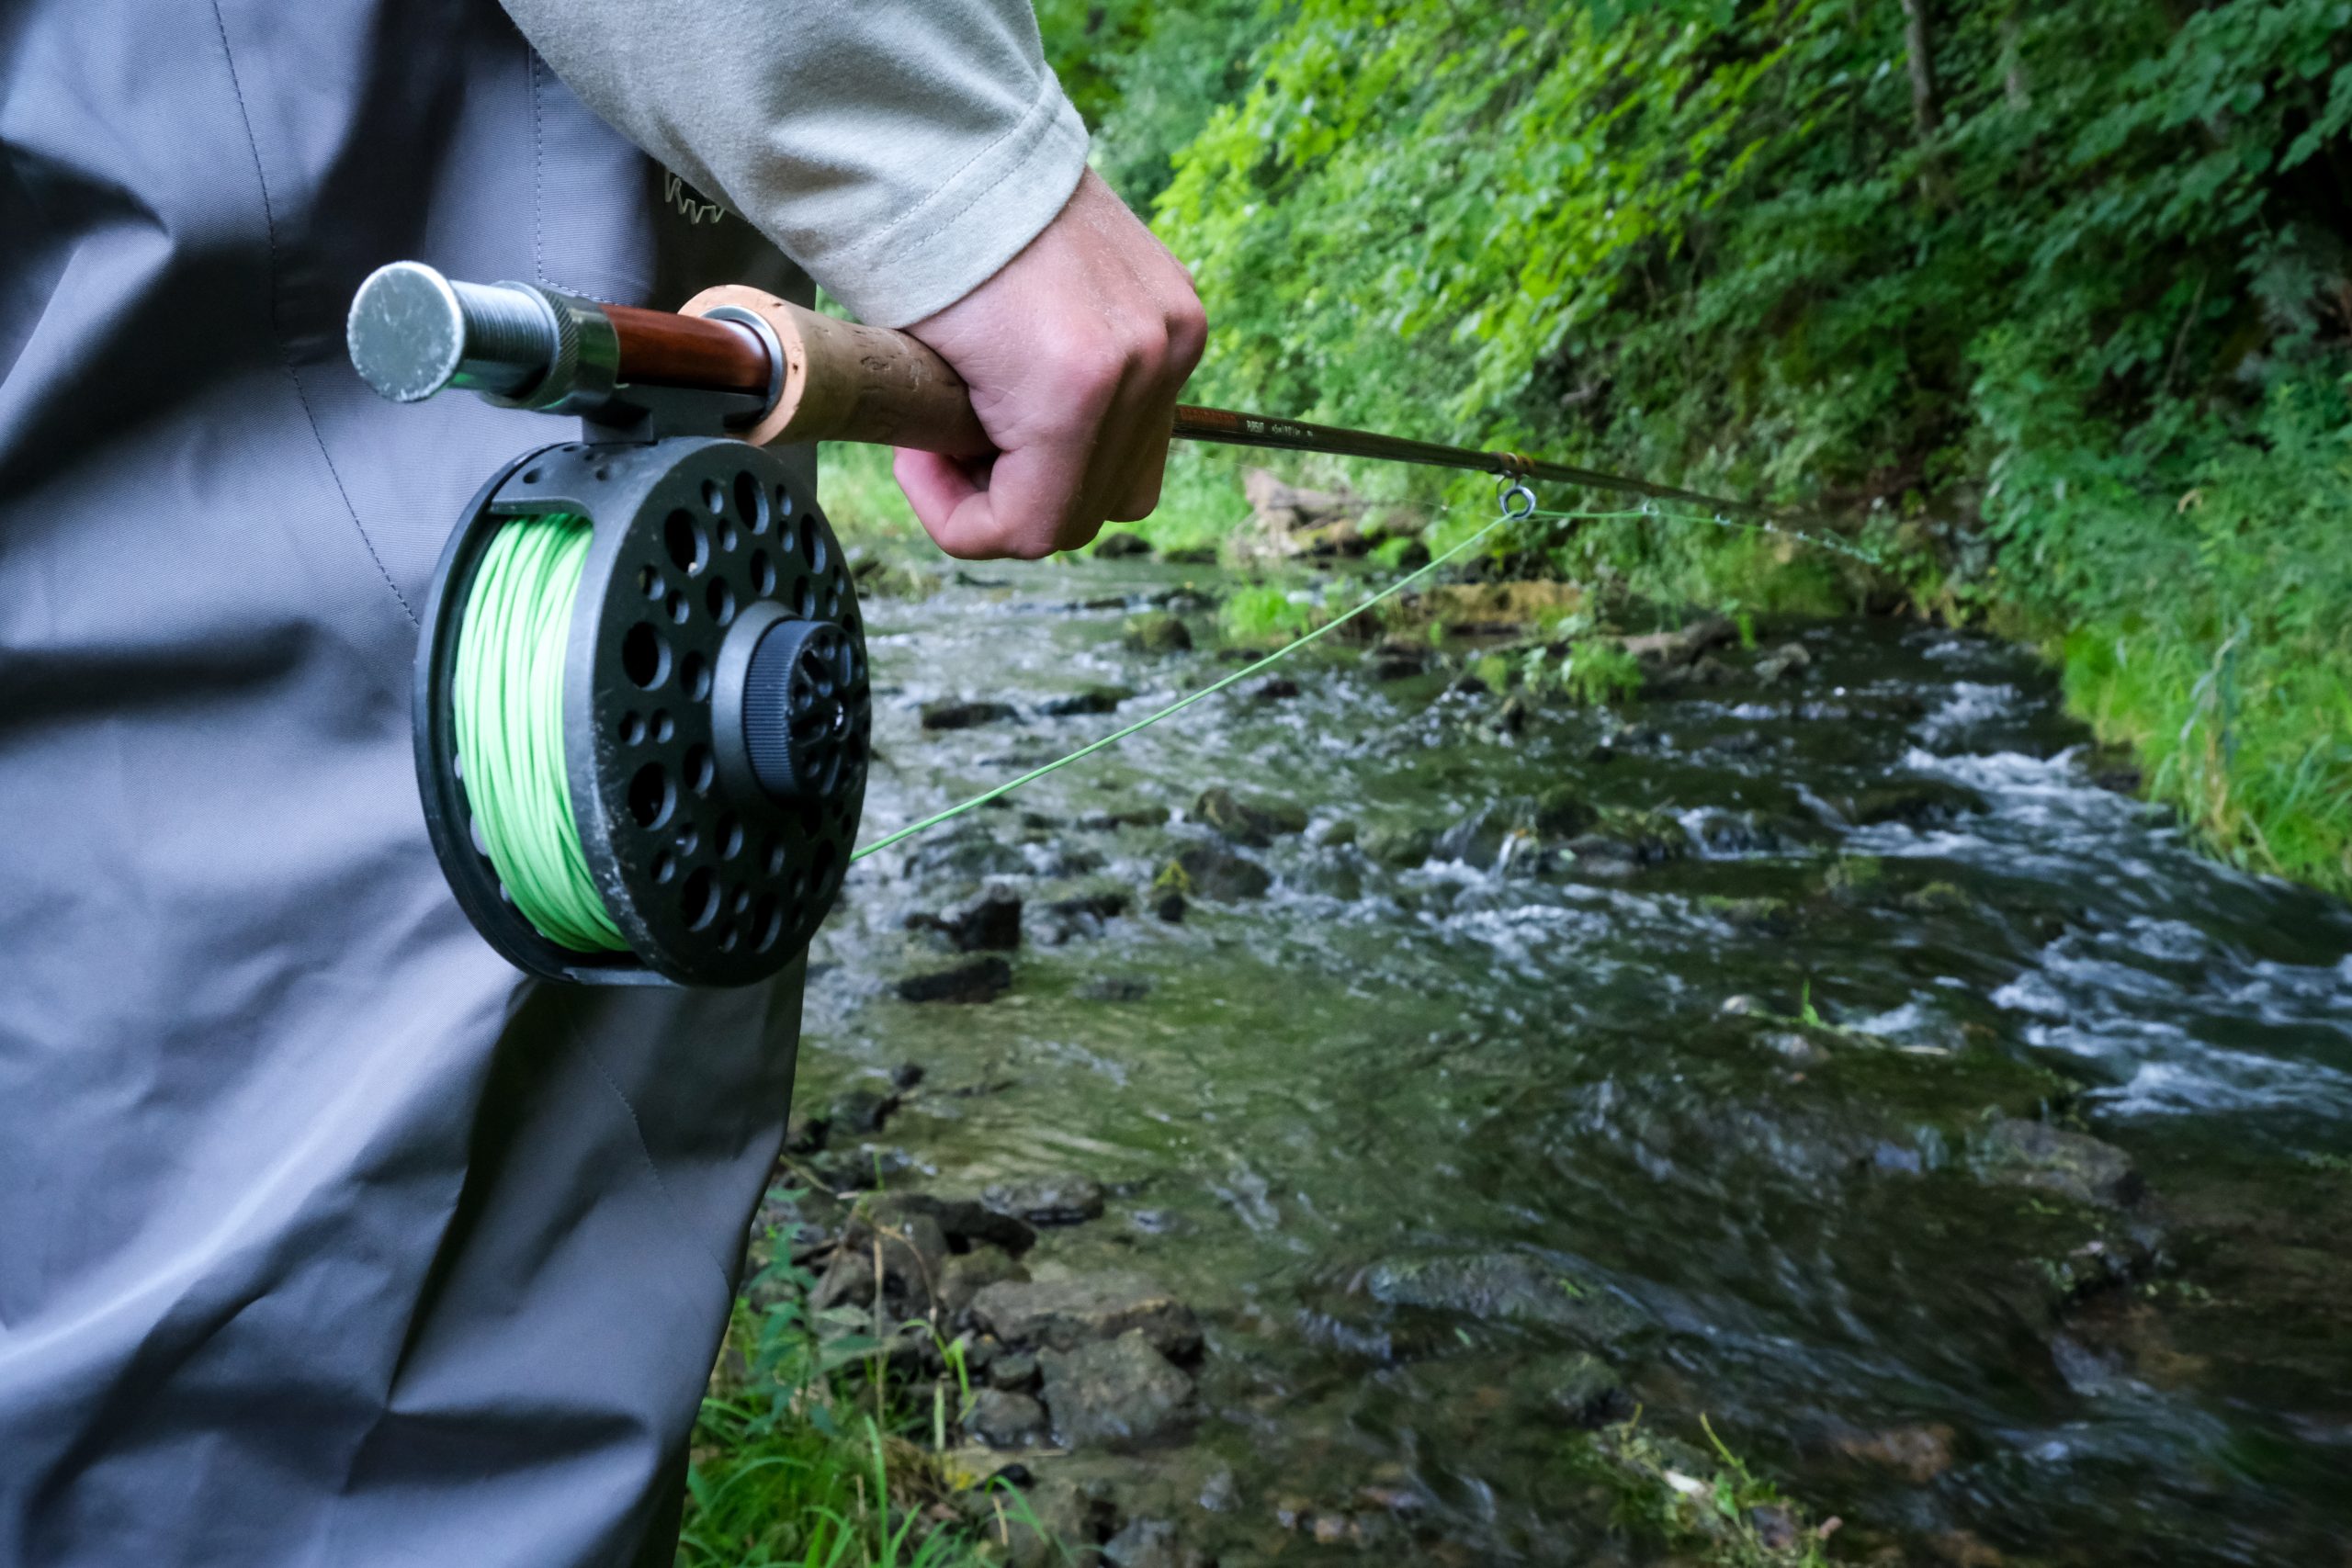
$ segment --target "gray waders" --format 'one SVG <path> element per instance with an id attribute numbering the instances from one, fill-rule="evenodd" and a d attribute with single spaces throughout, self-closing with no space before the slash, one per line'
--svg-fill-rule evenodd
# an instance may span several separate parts
<path id="1" fill-rule="evenodd" d="M 467 496 L 505 458 L 560 435 L 546 418 L 456 398 L 399 410 L 368 394 L 343 358 L 343 313 L 360 277 L 393 256 L 613 300 L 671 306 L 720 280 L 792 290 L 780 256 L 662 173 L 578 104 L 485 0 L 14 0 L 0 12 L 0 1564 L 619 1564 L 669 1560 L 684 1445 L 788 1105 L 800 974 L 741 992 L 582 988 L 524 982 L 458 912 L 426 841 L 412 760 L 409 688 L 421 592 Z"/>

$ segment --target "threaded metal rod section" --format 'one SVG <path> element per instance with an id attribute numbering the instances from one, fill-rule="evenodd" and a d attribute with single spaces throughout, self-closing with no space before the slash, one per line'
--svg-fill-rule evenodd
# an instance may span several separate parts
<path id="1" fill-rule="evenodd" d="M 419 401 L 450 386 L 502 396 L 517 395 L 543 380 L 559 353 L 558 327 L 546 305 L 528 291 L 505 286 L 453 282 L 422 263 L 400 262 L 380 268 L 366 280 L 355 297 L 347 321 L 347 343 L 354 365 L 376 392 L 396 402 Z"/>

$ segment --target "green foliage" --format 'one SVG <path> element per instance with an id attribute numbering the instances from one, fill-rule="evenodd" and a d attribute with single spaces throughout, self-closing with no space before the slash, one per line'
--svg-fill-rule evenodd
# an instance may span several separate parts
<path id="1" fill-rule="evenodd" d="M 1542 0 L 1309 0 L 1179 7 L 1048 0 L 1048 45 L 1100 130 L 1099 156 L 1200 279 L 1215 329 L 1198 394 L 1321 420 L 1531 450 L 1856 518 L 1880 569 L 1784 538 L 1623 521 L 1551 535 L 1539 554 L 1607 591 L 1755 611 L 1836 612 L 1888 594 L 1948 617 L 1996 615 L 2048 631 L 2069 660 L 2069 688 L 2107 730 L 2146 748 L 2151 782 L 2244 863 L 2352 888 L 2342 694 L 2352 658 L 2352 545 L 2345 541 L 2352 361 L 2352 0 L 2062 0 L 2041 7 L 1958 0 L 1923 9 L 1927 58 L 1911 61 L 1903 7 L 1830 0 L 1559 6 Z M 1438 548 L 1490 505 L 1474 479 L 1448 484 Z M 1171 488 L 1176 511 L 1197 518 L 1216 507 L 1190 480 Z"/>
<path id="2" fill-rule="evenodd" d="M 705 1396 L 693 1442 L 687 1501 L 677 1560 L 682 1568 L 964 1568 L 982 1562 L 967 1532 L 950 1527 L 923 1529 L 919 1506 L 955 1489 L 936 1453 L 944 1444 L 948 1398 L 968 1399 L 958 1354 L 948 1354 L 949 1375 L 922 1404 L 859 1391 L 887 1389 L 862 1313 L 847 1313 L 856 1322 L 817 1323 L 802 1305 L 816 1281 L 789 1262 L 789 1246 L 746 1289 L 751 1296 L 782 1298 L 763 1314 L 739 1300 L 720 1365 L 740 1364 L 741 1377 L 724 1378 Z M 929 1452 L 909 1438 L 914 1432 L 933 1438 Z M 1016 1494 L 1006 1505 L 1016 1518 L 1024 1507 Z"/>
<path id="3" fill-rule="evenodd" d="M 1610 1499 L 1612 1525 L 1643 1543 L 1661 1544 L 1679 1560 L 1723 1568 L 1823 1568 L 1822 1542 L 1839 1527 L 1836 1519 L 1815 1526 L 1727 1447 L 1702 1416 L 1701 1429 L 1713 1453 L 1645 1428 L 1638 1410 L 1633 1418 L 1571 1440 L 1566 1458 L 1569 1474 L 1601 1490 Z"/>
<path id="4" fill-rule="evenodd" d="M 1288 642 L 1308 631 L 1326 618 L 1315 602 L 1295 598 L 1292 591 L 1276 583 L 1244 585 L 1227 595 L 1219 606 L 1220 627 L 1227 641 L 1237 645 L 1272 648 Z"/>
<path id="5" fill-rule="evenodd" d="M 1606 635 L 1577 637 L 1557 649 L 1539 648 L 1527 654 L 1521 671 L 1522 681 L 1532 691 L 1557 690 L 1583 706 L 1606 705 L 1638 694 L 1645 680 L 1637 659 L 1625 651 L 1621 640 Z"/>

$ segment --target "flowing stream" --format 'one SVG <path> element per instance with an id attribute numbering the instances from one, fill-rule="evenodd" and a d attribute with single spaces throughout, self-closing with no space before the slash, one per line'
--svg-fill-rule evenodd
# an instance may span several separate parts
<path id="1" fill-rule="evenodd" d="M 2200 858 L 2162 813 L 2094 783 L 2091 751 L 2030 657 L 1990 639 L 1900 622 L 1764 626 L 1756 649 L 1718 649 L 1723 671 L 1611 711 L 1541 699 L 1513 732 L 1497 694 L 1455 690 L 1460 660 L 1382 682 L 1360 650 L 1316 649 L 1284 668 L 1296 695 L 1226 694 L 933 834 L 861 863 L 813 953 L 798 1096 L 809 1107 L 913 1062 L 924 1083 L 854 1155 L 894 1187 L 971 1190 L 1011 1179 L 1078 1172 L 1110 1190 L 1102 1218 L 1046 1234 L 1032 1268 L 1144 1269 L 1196 1309 L 1206 1331 L 1199 1423 L 1183 1445 L 1124 1461 L 1131 1485 L 1222 1561 L 1608 1562 L 1608 1498 L 1566 1460 L 1600 1405 L 1696 1442 L 1700 1419 L 1815 1517 L 1844 1520 L 1839 1555 L 1947 1562 L 2340 1562 L 2352 1518 L 2352 911 Z M 1069 749 L 1222 671 L 1207 610 L 1182 597 L 1203 650 L 1148 655 L 1122 646 L 1123 621 L 1189 579 L 1214 594 L 1217 571 L 1124 562 L 982 570 L 922 600 L 869 599 L 878 755 L 866 808 L 868 839 Z M 985 1004 L 908 1003 L 895 982 L 960 961 L 907 917 L 946 910 L 992 885 L 1028 901 L 1010 990 Z M 1263 897 L 1191 899 L 1180 923 L 1155 914 L 1153 884 L 1188 844 L 1233 851 L 1272 874 Z M 1305 811 L 1309 828 L 1233 845 L 1196 818 L 1214 787 Z M 1413 1506 L 1385 1537 L 1300 1522 L 1349 1517 L 1368 1487 Z M 920 705 L 956 697 L 1012 704 L 1012 717 L 926 733 Z M 1114 713 L 1049 716 L 1052 701 L 1097 684 L 1136 693 Z M 1049 911 L 1052 901 L 1110 890 L 1132 899 L 1124 914 Z M 1793 641 L 1808 661 L 1770 680 L 1755 661 Z M 1084 825 L 1159 806 L 1168 825 Z"/>

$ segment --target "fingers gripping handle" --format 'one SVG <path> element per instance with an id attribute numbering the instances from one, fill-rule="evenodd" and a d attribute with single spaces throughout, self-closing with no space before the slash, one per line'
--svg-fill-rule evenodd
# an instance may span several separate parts
<path id="1" fill-rule="evenodd" d="M 953 369 L 931 349 L 909 334 L 830 318 L 747 287 L 729 284 L 704 290 L 687 302 L 681 314 L 698 318 L 726 306 L 755 317 L 768 329 L 785 358 L 776 400 L 742 436 L 757 445 L 834 440 L 895 446 L 966 457 L 984 457 L 995 450 L 972 409 L 967 388 Z"/>

